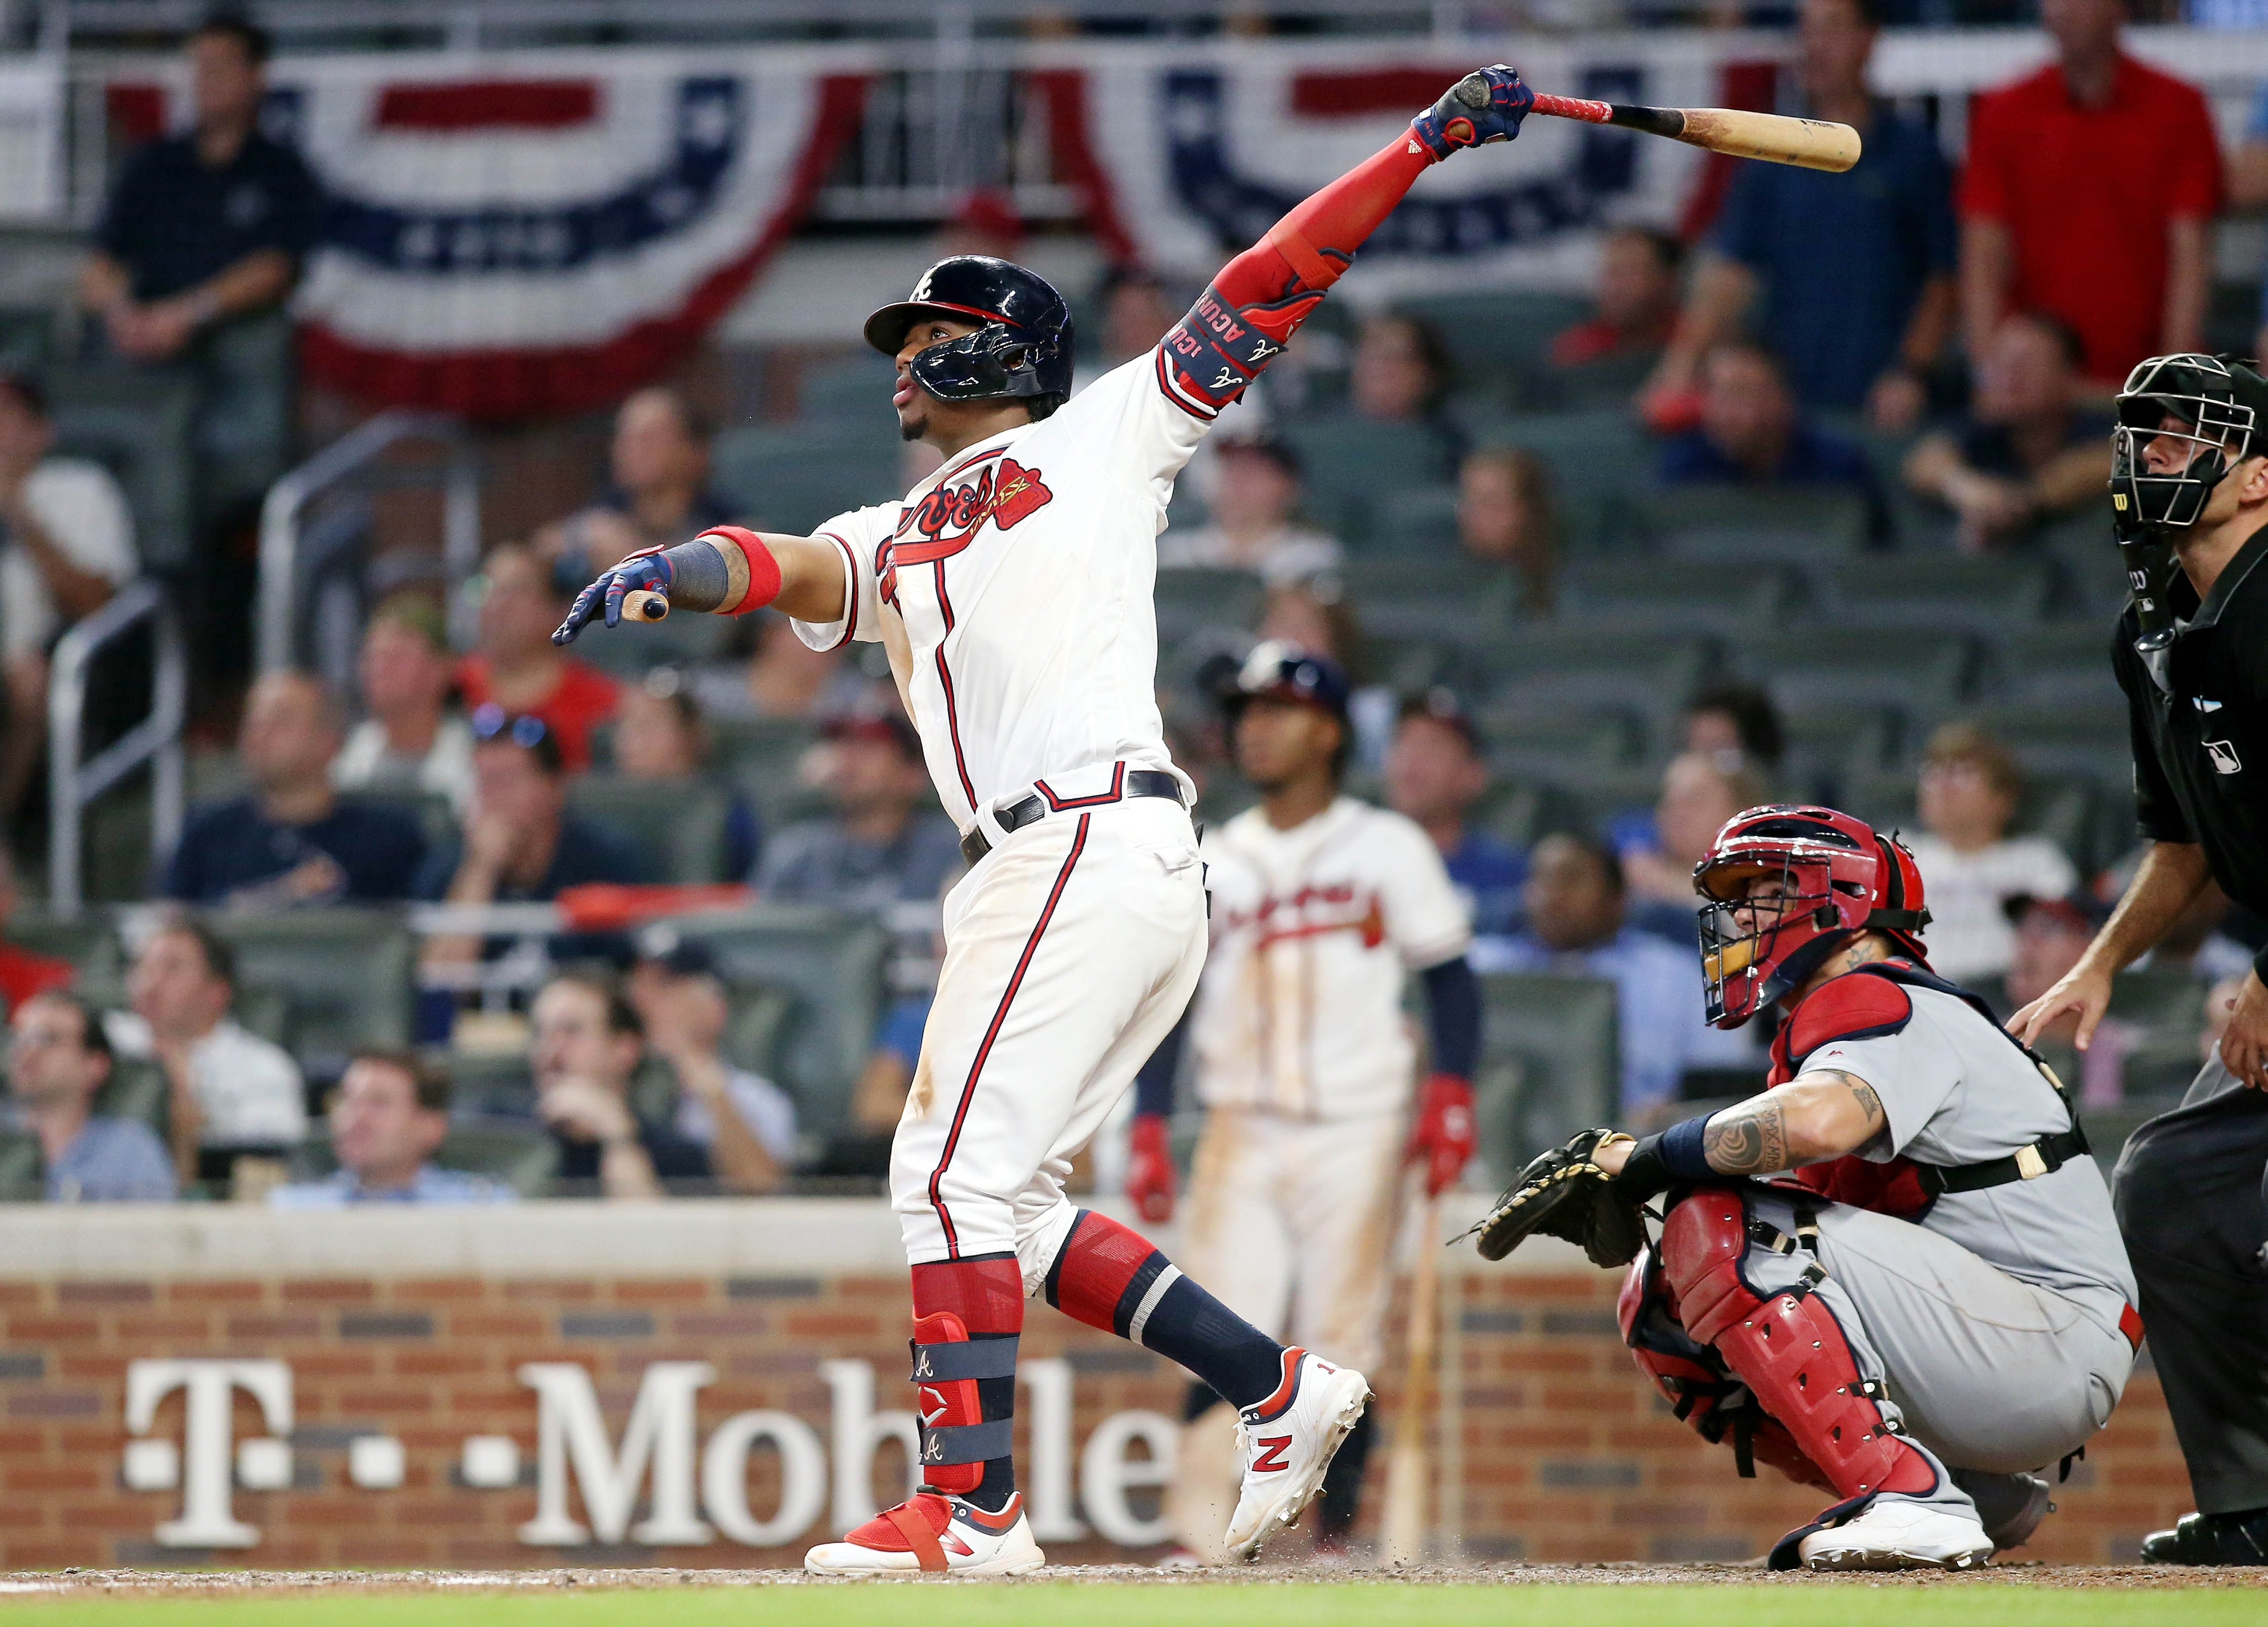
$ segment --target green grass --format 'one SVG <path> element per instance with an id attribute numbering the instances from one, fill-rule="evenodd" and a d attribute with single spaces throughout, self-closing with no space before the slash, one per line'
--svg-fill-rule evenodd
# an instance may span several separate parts
<path id="1" fill-rule="evenodd" d="M 122 1596 L 0 1601 L 0 1622 L 10 1627 L 115 1627 L 146 1622 L 170 1627 L 2210 1627 L 2268 1622 L 2268 1593 L 2252 1590 L 2133 1591 L 1995 1584 L 1943 1586 L 1548 1586 L 1254 1585 L 1155 1587 L 1064 1583 L 1007 1587 L 853 1586 L 374 1596 L 342 1594 L 224 1598 Z"/>

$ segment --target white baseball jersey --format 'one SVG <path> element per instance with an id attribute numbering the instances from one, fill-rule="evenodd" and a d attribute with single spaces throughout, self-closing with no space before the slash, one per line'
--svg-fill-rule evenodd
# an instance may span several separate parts
<path id="1" fill-rule="evenodd" d="M 1469 916 L 1432 843 L 1413 821 L 1344 797 L 1289 832 L 1277 829 L 1256 806 L 1206 835 L 1202 847 L 1212 896 L 1209 960 L 1192 1015 L 1198 1095 L 1208 1107 L 1249 1107 L 1297 1118 L 1342 1119 L 1395 1114 L 1405 1107 L 1411 1087 L 1417 1046 L 1401 1010 L 1404 973 L 1448 961 L 1464 952 L 1470 937 Z"/>
<path id="2" fill-rule="evenodd" d="M 807 645 L 830 650 L 850 640 L 885 640 L 944 807 L 965 830 L 977 809 L 1049 776 L 1114 762 L 1174 772 L 1154 697 L 1156 542 L 1175 481 L 1211 419 L 1167 394 L 1158 351 L 1107 373 L 1042 422 L 1012 428 L 963 451 L 897 503 L 851 510 L 817 529 L 843 551 L 848 614 L 832 624 L 794 623 Z M 883 604 L 893 607 L 905 637 L 884 626 Z"/>

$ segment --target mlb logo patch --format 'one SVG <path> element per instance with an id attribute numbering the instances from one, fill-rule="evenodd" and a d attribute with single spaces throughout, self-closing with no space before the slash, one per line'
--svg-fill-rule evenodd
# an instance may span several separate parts
<path id="1" fill-rule="evenodd" d="M 2205 740 L 2202 742 L 2217 772 L 2226 776 L 2238 774 L 2242 769 L 2242 763 L 2233 744 L 2228 741 Z"/>

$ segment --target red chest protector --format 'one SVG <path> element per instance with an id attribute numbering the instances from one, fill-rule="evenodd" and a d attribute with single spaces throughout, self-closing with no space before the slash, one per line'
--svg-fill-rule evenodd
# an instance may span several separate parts
<path id="1" fill-rule="evenodd" d="M 1982 999 L 1909 961 L 1894 960 L 1869 963 L 1827 983 L 1799 1005 L 1772 1042 L 1768 1089 L 1796 1079 L 1810 1056 L 1830 1043 L 1896 1034 L 1913 1015 L 1909 987 L 1926 988 L 1962 999 L 2013 1044 Z M 1901 1156 L 1881 1164 L 1853 1154 L 1791 1171 L 1794 1182 L 1828 1199 L 1911 1221 L 1921 1220 L 1942 1192 L 1999 1184 L 2001 1179 L 2030 1178 L 2007 1159 L 1970 1169 L 1948 1169 Z M 2075 1123 L 2068 1137 L 2052 1137 L 2039 1145 L 2047 1152 L 2046 1170 L 2086 1150 Z"/>

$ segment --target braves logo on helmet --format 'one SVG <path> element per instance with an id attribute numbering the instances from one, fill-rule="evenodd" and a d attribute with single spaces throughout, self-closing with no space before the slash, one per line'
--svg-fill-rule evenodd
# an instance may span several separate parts
<path id="1" fill-rule="evenodd" d="M 1788 804 L 1752 807 L 1727 821 L 1694 870 L 1694 886 L 1705 901 L 1697 913 L 1708 1021 L 1731 1029 L 1806 983 L 1835 949 L 1859 931 L 1883 932 L 1908 957 L 1927 965 L 1918 935 L 1929 923 L 1919 869 L 1904 844 L 1847 814 L 1813 805 Z"/>

